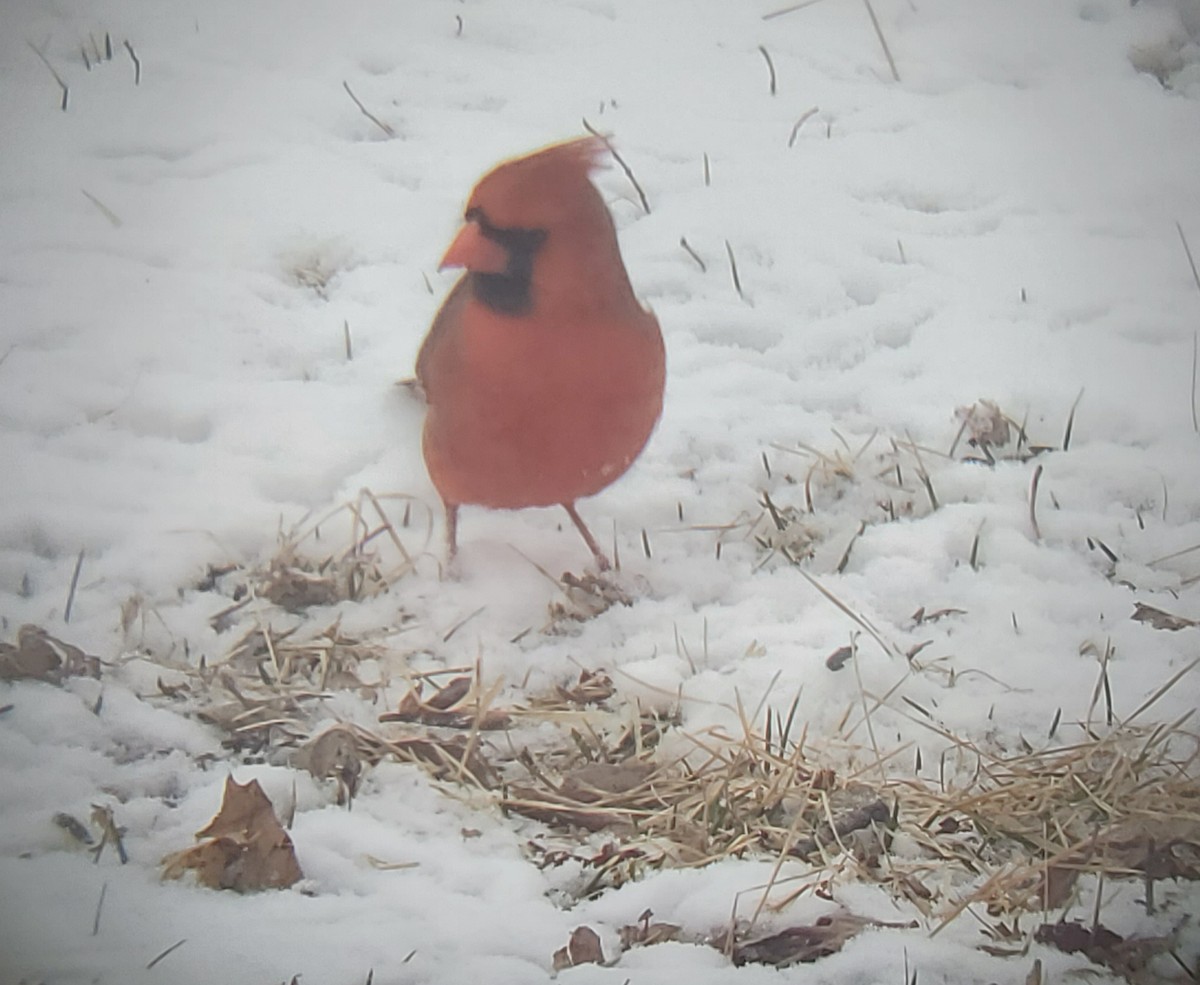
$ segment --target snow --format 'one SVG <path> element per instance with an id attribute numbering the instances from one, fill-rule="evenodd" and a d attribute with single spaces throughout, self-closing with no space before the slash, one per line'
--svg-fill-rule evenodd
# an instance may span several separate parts
<path id="1" fill-rule="evenodd" d="M 536 868 L 523 848 L 543 827 L 452 795 L 415 767 L 381 762 L 347 812 L 328 785 L 285 763 L 242 762 L 221 749 L 221 732 L 158 695 L 157 678 L 225 659 L 235 640 L 208 623 L 229 598 L 196 589 L 209 564 L 262 565 L 282 532 L 330 513 L 365 489 L 409 497 L 418 569 L 386 594 L 315 616 L 388 642 L 394 659 L 432 668 L 475 665 L 514 701 L 601 667 L 613 673 L 622 701 L 681 708 L 686 729 L 741 731 L 736 708 L 797 708 L 811 740 L 867 742 L 864 728 L 838 733 L 866 693 L 891 696 L 872 716 L 881 744 L 920 747 L 928 780 L 946 743 L 901 698 L 934 711 L 939 729 L 1000 749 L 1042 746 L 1059 710 L 1066 741 L 1080 737 L 1105 649 L 1117 718 L 1127 717 L 1196 655 L 1196 628 L 1170 633 L 1130 619 L 1135 601 L 1200 619 L 1197 554 L 1156 560 L 1200 543 L 1200 439 L 1193 426 L 1194 349 L 1200 304 L 1175 223 L 1200 255 L 1200 4 L 1195 1 L 872 0 L 901 78 L 894 81 L 863 5 L 829 0 L 764 21 L 780 4 L 627 0 L 293 3 L 8 0 L 0 14 L 0 638 L 30 622 L 106 661 L 102 681 L 0 683 L 0 892 L 0 982 L 348 982 L 543 981 L 574 926 L 593 925 L 607 945 L 644 910 L 702 935 L 752 911 L 775 863 L 768 857 L 658 873 L 565 908 L 570 872 Z M 558 590 L 537 571 L 582 570 L 587 551 L 559 512 L 462 512 L 459 577 L 439 578 L 441 516 L 419 454 L 421 406 L 399 387 L 452 275 L 434 271 L 474 180 L 496 161 L 581 132 L 581 118 L 610 133 L 651 203 L 647 216 L 619 167 L 600 173 L 635 288 L 662 323 L 670 362 L 664 419 L 636 467 L 581 510 L 604 544 L 616 536 L 632 606 L 616 606 L 566 636 L 539 633 Z M 681 942 L 627 951 L 616 966 L 562 971 L 564 982 L 895 982 L 915 968 L 922 983 L 1023 983 L 1035 956 L 1055 982 L 1088 964 L 1038 943 L 1020 960 L 988 956 L 969 917 L 944 928 L 876 887 L 844 881 L 830 903 L 802 895 L 776 921 L 808 922 L 835 906 L 914 929 L 870 929 L 813 966 L 732 968 L 715 949 Z M 296 889 L 243 896 L 158 880 L 158 865 L 215 814 L 227 770 L 297 809 L 291 833 L 306 880 Z M 945 457 L 960 427 L 956 411 L 986 398 L 1026 425 L 1032 442 L 1058 448 L 1078 397 L 1069 450 L 987 467 Z M 804 513 L 808 448 L 845 467 L 814 472 L 809 561 L 767 557 L 746 532 L 768 496 Z M 1182 931 L 1181 953 L 1197 958 L 1195 884 L 1161 884 L 1162 919 L 1145 918 L 1133 888 L 1105 888 L 1105 921 L 1120 933 Z M 60 810 L 86 819 L 94 802 L 113 806 L 132 859 L 93 862 L 50 822 Z M 859 633 L 857 671 L 829 672 L 823 661 L 859 628 L 804 576 L 806 572 L 902 651 L 928 640 L 921 673 Z M 1138 721 L 1169 723 L 1197 706 L 1194 675 L 1166 692 Z M 324 706 L 329 719 L 372 724 L 381 709 L 345 691 Z M 387 656 L 377 668 L 390 707 L 406 688 Z M 79 50 L 110 33 L 115 55 L 87 69 Z M 79 551 L 84 558 L 68 624 L 63 611 Z M 357 109 L 342 83 L 392 130 L 392 138 Z M 1036 466 L 1042 469 L 1033 531 L 1028 500 Z M 917 609 L 963 612 L 914 626 Z M 58 86 L 35 47 L 70 88 L 65 112 Z M 907 493 L 888 484 L 899 461 Z M 375 869 L 371 856 L 415 868 Z M 916 476 L 927 469 L 938 509 Z"/>

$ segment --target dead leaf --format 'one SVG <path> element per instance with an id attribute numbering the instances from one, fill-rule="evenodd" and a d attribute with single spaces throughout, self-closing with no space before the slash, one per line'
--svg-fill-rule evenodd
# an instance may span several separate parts
<path id="1" fill-rule="evenodd" d="M 1080 953 L 1095 964 L 1101 965 L 1124 977 L 1131 979 L 1143 972 L 1154 957 L 1166 953 L 1171 944 L 1166 937 L 1142 938 L 1125 938 L 1100 924 L 1089 928 L 1076 921 L 1064 921 L 1056 924 L 1043 924 L 1035 931 L 1034 938 L 1037 942 L 1050 945 L 1066 953 Z"/>
<path id="2" fill-rule="evenodd" d="M 604 964 L 604 959 L 599 935 L 588 926 L 582 925 L 574 930 L 567 945 L 554 952 L 552 963 L 555 971 L 587 963 Z"/>
<path id="3" fill-rule="evenodd" d="M 646 946 L 678 940 L 683 929 L 678 925 L 651 921 L 653 914 L 648 908 L 640 915 L 638 923 L 621 927 L 618 931 L 623 950 L 638 946 Z"/>
<path id="4" fill-rule="evenodd" d="M 504 729 L 510 725 L 511 715 L 498 709 L 485 708 L 481 715 L 472 694 L 474 679 L 468 676 L 462 676 L 452 680 L 427 700 L 423 700 L 420 686 L 410 689 L 401 699 L 396 710 L 379 715 L 380 722 L 406 722 L 453 728 L 472 728 L 484 731 Z"/>
<path id="5" fill-rule="evenodd" d="M 777 933 L 735 945 L 731 954 L 734 964 L 740 966 L 749 963 L 758 963 L 781 967 L 802 962 L 812 962 L 836 953 L 851 939 L 867 926 L 893 926 L 889 924 L 880 924 L 857 916 L 845 910 L 841 910 L 820 918 L 812 925 L 793 927 Z M 907 927 L 915 924 L 901 925 Z"/>
<path id="6" fill-rule="evenodd" d="M 632 606 L 633 600 L 611 575 L 587 572 L 581 577 L 568 572 L 563 574 L 558 582 L 566 600 L 552 602 L 548 607 L 550 620 L 543 628 L 543 632 L 550 635 L 557 635 L 569 632 L 572 624 L 585 622 L 598 616 L 614 605 Z"/>
<path id="7" fill-rule="evenodd" d="M 1011 437 L 1011 428 L 1007 417 L 995 403 L 989 400 L 982 399 L 968 407 L 960 407 L 956 409 L 955 416 L 962 421 L 971 444 L 983 447 L 999 447 L 1007 444 Z"/>
<path id="8" fill-rule="evenodd" d="M 578 683 L 571 688 L 557 687 L 558 694 L 569 703 L 580 706 L 599 703 L 605 701 L 615 693 L 615 687 L 610 676 L 604 670 L 590 671 L 585 669 L 580 672 Z"/>
<path id="9" fill-rule="evenodd" d="M 73 816 L 64 812 L 59 812 L 54 815 L 53 822 L 77 841 L 85 845 L 94 845 L 94 839 L 86 827 L 77 819 Z"/>
<path id="10" fill-rule="evenodd" d="M 559 790 L 560 795 L 580 803 L 596 803 L 641 787 L 656 770 L 653 764 L 630 760 L 622 763 L 588 763 L 573 770 L 564 777 Z"/>
<path id="11" fill-rule="evenodd" d="M 233 889 L 240 892 L 269 888 L 287 888 L 303 877 L 289 836 L 277 819 L 271 803 L 255 779 L 242 786 L 227 776 L 221 809 L 208 825 L 196 833 L 199 844 L 167 856 L 163 861 L 163 878 L 179 879 L 189 869 L 194 869 L 200 884 L 217 889 Z"/>
<path id="12" fill-rule="evenodd" d="M 34 679 L 59 684 L 69 676 L 83 676 L 100 677 L 100 662 L 98 658 L 86 654 L 79 648 L 53 637 L 44 628 L 27 624 L 19 627 L 16 645 L 0 642 L 0 680 Z"/>
<path id="13" fill-rule="evenodd" d="M 1174 615 L 1165 611 L 1139 602 L 1135 604 L 1135 610 L 1131 617 L 1134 621 L 1145 622 L 1155 629 L 1175 631 L 1198 626 L 1200 622 L 1180 616 Z"/>

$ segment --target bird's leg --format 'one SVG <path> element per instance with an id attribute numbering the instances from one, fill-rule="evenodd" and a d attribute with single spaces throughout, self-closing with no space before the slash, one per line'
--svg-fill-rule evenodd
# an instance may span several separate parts
<path id="1" fill-rule="evenodd" d="M 607 557 L 603 552 L 588 528 L 578 513 L 573 502 L 566 502 L 561 504 L 593 554 L 601 571 L 610 570 L 612 566 Z"/>
<path id="2" fill-rule="evenodd" d="M 447 563 L 453 564 L 457 551 L 457 527 L 459 504 L 444 502 L 446 525 Z"/>

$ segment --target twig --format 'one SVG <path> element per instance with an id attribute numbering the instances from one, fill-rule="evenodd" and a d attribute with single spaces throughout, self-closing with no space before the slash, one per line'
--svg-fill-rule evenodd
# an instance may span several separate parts
<path id="1" fill-rule="evenodd" d="M 343 80 L 343 87 L 355 104 L 365 116 L 389 137 L 395 137 L 395 130 L 388 124 L 382 121 L 368 110 L 355 94 L 347 82 Z"/>
<path id="2" fill-rule="evenodd" d="M 803 0 L 803 1 L 781 9 L 762 15 L 762 20 L 768 20 L 791 13 L 818 3 L 821 0 Z"/>
<path id="3" fill-rule="evenodd" d="M 769 72 L 769 91 L 771 96 L 775 96 L 777 92 L 777 81 L 775 68 L 772 60 L 765 46 L 760 44 L 758 48 L 766 62 Z"/>
<path id="4" fill-rule="evenodd" d="M 1197 392 L 1197 373 L 1198 337 L 1198 333 L 1193 334 L 1193 351 L 1191 381 L 1191 414 L 1194 432 L 1200 433 L 1200 420 L 1198 416 L 1196 396 Z M 1180 222 L 1176 221 L 1176 227 L 1188 261 L 1193 278 L 1198 290 L 1200 290 L 1200 276 L 1185 233 Z"/>
<path id="5" fill-rule="evenodd" d="M 120 228 L 123 224 L 121 219 L 97 198 L 85 189 L 81 189 L 82 194 L 107 218 L 114 228 Z"/>
<path id="6" fill-rule="evenodd" d="M 624 172 L 636 191 L 645 214 L 649 215 L 651 211 L 647 198 L 642 188 L 636 179 L 630 167 L 620 155 L 606 135 L 596 130 L 585 118 L 582 122 L 585 129 L 604 143 L 608 151 Z"/>
<path id="7" fill-rule="evenodd" d="M 705 151 L 702 156 L 703 162 L 703 174 L 705 187 L 709 187 L 711 184 L 711 168 L 709 154 Z"/>
<path id="8" fill-rule="evenodd" d="M 1191 413 L 1194 432 L 1200 433 L 1200 421 L 1198 417 L 1196 396 L 1197 392 L 1197 377 L 1198 345 L 1200 345 L 1200 332 L 1193 332 L 1193 346 L 1191 376 Z"/>
<path id="9" fill-rule="evenodd" d="M 95 913 L 93 925 L 92 936 L 97 936 L 99 931 L 100 926 L 101 914 L 107 890 L 107 880 L 102 885 Z"/>
<path id="10" fill-rule="evenodd" d="M 353 357 L 351 334 L 348 319 L 344 319 L 343 326 L 346 361 L 352 361 Z"/>
<path id="11" fill-rule="evenodd" d="M 864 0 L 870 19 L 887 59 L 893 78 L 897 83 L 901 81 L 895 62 L 870 0 Z"/>
<path id="12" fill-rule="evenodd" d="M 51 64 L 45 55 L 30 41 L 26 41 L 29 47 L 50 72 L 62 90 L 62 95 L 60 109 L 65 112 L 67 110 L 69 97 L 69 88 Z"/>
<path id="13" fill-rule="evenodd" d="M 84 550 L 80 548 L 71 579 L 63 617 L 64 624 L 69 623 L 74 599 L 79 579 L 84 558 Z"/>
<path id="14" fill-rule="evenodd" d="M 1031 484 L 1029 506 L 1029 513 L 1035 539 L 1040 540 L 1041 536 L 1040 530 L 1036 516 L 1036 503 L 1039 484 L 1043 469 L 1042 465 L 1038 464 L 1034 471 Z"/>
<path id="15" fill-rule="evenodd" d="M 727 239 L 724 241 L 729 261 L 732 278 L 736 291 L 739 297 L 745 300 L 745 296 L 742 288 L 733 250 L 730 243 Z"/>
<path id="16" fill-rule="evenodd" d="M 1193 278 L 1198 290 L 1200 290 L 1200 272 L 1198 272 L 1197 266 L 1190 249 L 1190 247 L 1181 224 L 1177 220 L 1176 227 L 1187 257 Z"/>
<path id="17" fill-rule="evenodd" d="M 840 560 L 835 568 L 836 573 L 840 574 L 844 572 L 848 564 L 853 546 L 857 540 L 865 531 L 866 525 L 866 521 L 860 521 L 859 525 L 856 531 L 850 539 Z"/>
<path id="18" fill-rule="evenodd" d="M 140 60 L 136 54 L 133 47 L 129 41 L 125 40 L 123 45 L 131 58 L 135 68 L 135 86 L 140 85 L 141 75 L 141 64 Z M 111 41 L 108 35 L 106 35 L 106 46 L 109 53 L 108 56 L 111 60 Z"/>
<path id="19" fill-rule="evenodd" d="M 986 516 L 980 523 L 977 529 L 973 540 L 969 558 L 969 563 L 972 570 L 978 571 L 978 553 L 982 531 L 986 522 Z"/>
<path id="20" fill-rule="evenodd" d="M 1076 410 L 1081 400 L 1084 393 L 1082 388 L 1072 405 L 1070 410 L 1064 435 L 1062 451 L 1068 451 L 1072 434 Z"/>
<path id="21" fill-rule="evenodd" d="M 681 236 L 680 241 L 680 245 L 692 258 L 698 265 L 702 272 L 706 272 L 707 268 L 703 260 L 690 245 L 686 240 L 686 238 Z"/>
<path id="22" fill-rule="evenodd" d="M 183 938 L 163 951 L 150 961 L 146 967 L 146 971 L 151 969 L 175 950 L 186 943 L 187 939 Z"/>
<path id="23" fill-rule="evenodd" d="M 797 138 L 799 130 L 805 122 L 819 111 L 819 107 L 814 106 L 801 115 L 794 125 L 790 133 L 787 143 L 788 148 L 793 147 Z"/>

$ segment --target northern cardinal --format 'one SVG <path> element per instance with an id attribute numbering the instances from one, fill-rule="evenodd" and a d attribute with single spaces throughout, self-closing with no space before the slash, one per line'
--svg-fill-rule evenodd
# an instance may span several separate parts
<path id="1" fill-rule="evenodd" d="M 665 376 L 665 353 L 658 322 L 635 298 L 620 254 L 613 220 L 589 176 L 609 149 L 601 139 L 588 137 L 557 144 L 500 164 L 478 181 L 467 203 L 463 225 L 439 266 L 465 268 L 435 317 L 417 358 L 416 374 L 428 400 L 422 447 L 429 474 L 445 505 L 448 555 L 455 557 L 458 510 L 464 503 L 504 510 L 562 505 L 604 571 L 610 563 L 575 508 L 576 500 L 599 492 L 625 473 L 645 445 L 661 413 Z"/>

